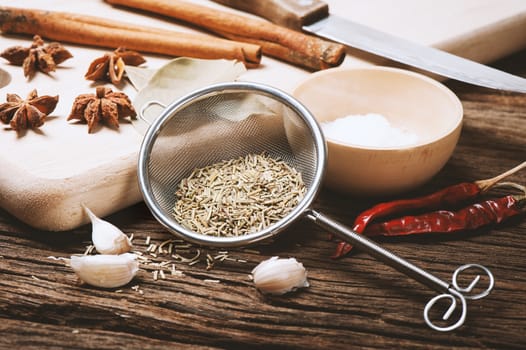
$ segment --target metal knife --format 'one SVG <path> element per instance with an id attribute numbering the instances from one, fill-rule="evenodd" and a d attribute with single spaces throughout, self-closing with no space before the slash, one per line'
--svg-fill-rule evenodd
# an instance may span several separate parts
<path id="1" fill-rule="evenodd" d="M 263 17 L 276 24 L 297 30 L 301 30 L 365 51 L 430 72 L 447 77 L 476 85 L 495 89 L 526 93 L 526 79 L 490 67 L 431 47 L 419 44 L 331 14 L 329 12 L 328 4 L 318 0 L 212 0 L 218 3 Z"/>

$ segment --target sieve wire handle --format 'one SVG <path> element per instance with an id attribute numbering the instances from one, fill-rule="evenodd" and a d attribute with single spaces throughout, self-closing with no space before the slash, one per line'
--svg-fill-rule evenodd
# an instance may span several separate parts
<path id="1" fill-rule="evenodd" d="M 141 119 L 149 125 L 150 124 L 151 124 L 150 120 L 148 120 L 145 116 L 146 111 L 151 107 L 155 105 L 157 105 L 163 108 L 164 110 L 166 107 L 167 106 L 163 103 L 159 101 L 155 100 L 151 100 L 151 101 L 146 102 L 141 108 L 139 112 L 139 118 Z"/>
<path id="2" fill-rule="evenodd" d="M 356 247 L 366 252 L 378 260 L 413 278 L 423 284 L 437 291 L 442 292 L 447 291 L 450 286 L 450 284 L 440 279 L 405 260 L 373 242 L 372 240 L 351 230 L 347 227 L 321 213 L 312 210 L 307 216 L 318 225 L 328 230 L 337 235 L 342 239 L 350 243 Z"/>
<path id="3" fill-rule="evenodd" d="M 431 328 L 438 331 L 451 331 L 461 326 L 464 322 L 466 317 L 467 309 L 466 299 L 479 299 L 486 296 L 493 289 L 494 283 L 494 279 L 492 274 L 488 269 L 481 265 L 475 264 L 469 264 L 461 266 L 453 273 L 452 284 L 444 281 L 383 248 L 364 236 L 357 233 L 325 215 L 310 209 L 307 213 L 307 217 L 319 226 L 324 228 L 337 235 L 344 240 L 363 250 L 378 260 L 392 267 L 419 282 L 430 287 L 441 294 L 433 298 L 429 301 L 424 309 L 424 319 Z M 480 279 L 480 274 L 475 278 L 466 289 L 459 287 L 457 280 L 458 274 L 469 268 L 474 268 L 482 271 L 489 278 L 489 285 L 482 293 L 472 296 L 466 294 L 471 292 Z M 450 306 L 443 316 L 444 321 L 448 320 L 458 305 L 457 300 L 460 301 L 460 316 L 457 322 L 449 326 L 444 326 L 436 325 L 430 318 L 430 310 L 438 301 L 443 299 L 447 299 L 451 302 Z"/>

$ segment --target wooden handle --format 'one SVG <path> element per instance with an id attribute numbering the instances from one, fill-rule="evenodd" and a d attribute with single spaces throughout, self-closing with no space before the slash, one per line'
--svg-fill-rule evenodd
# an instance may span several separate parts
<path id="1" fill-rule="evenodd" d="M 297 30 L 301 30 L 303 26 L 311 24 L 329 15 L 328 4 L 318 0 L 252 0 L 248 1 L 244 0 L 212 0 L 218 3 L 246 12 L 254 14 L 264 18 L 276 24 Z"/>

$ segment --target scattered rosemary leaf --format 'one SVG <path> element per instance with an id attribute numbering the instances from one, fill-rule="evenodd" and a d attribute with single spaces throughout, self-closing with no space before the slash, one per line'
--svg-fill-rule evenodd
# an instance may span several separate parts
<path id="1" fill-rule="evenodd" d="M 144 293 L 142 289 L 141 290 L 139 285 L 135 285 L 130 288 L 141 295 L 145 294 Z"/>
<path id="2" fill-rule="evenodd" d="M 48 256 L 47 259 L 49 259 L 57 261 L 69 261 L 69 259 L 67 258 L 62 257 Z"/>
<path id="3" fill-rule="evenodd" d="M 91 255 L 93 252 L 95 248 L 96 247 L 92 244 L 87 246 L 85 251 L 83 255 Z"/>

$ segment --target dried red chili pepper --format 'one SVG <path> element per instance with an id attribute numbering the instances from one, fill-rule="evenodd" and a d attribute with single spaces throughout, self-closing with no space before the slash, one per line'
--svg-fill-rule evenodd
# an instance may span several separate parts
<path id="1" fill-rule="evenodd" d="M 442 206 L 447 206 L 456 205 L 476 197 L 482 192 L 482 188 L 475 182 L 473 183 L 462 183 L 447 187 L 431 194 L 425 196 L 409 199 L 404 199 L 378 204 L 360 214 L 355 220 L 353 228 L 357 233 L 362 233 L 368 224 L 375 219 L 401 213 L 410 210 L 418 209 L 421 210 L 429 210 L 436 209 Z"/>
<path id="2" fill-rule="evenodd" d="M 436 211 L 416 216 L 406 216 L 379 223 L 373 223 L 365 229 L 364 234 L 368 236 L 399 236 L 424 233 L 448 233 L 463 230 L 472 230 L 490 224 L 497 224 L 509 218 L 525 212 L 523 205 L 526 200 L 526 196 L 517 196 L 509 195 L 501 198 L 488 200 L 470 205 L 457 211 L 448 211 L 444 210 Z"/>
<path id="3" fill-rule="evenodd" d="M 431 210 L 440 208 L 443 205 L 455 205 L 477 197 L 483 190 L 476 182 L 472 183 L 467 182 L 450 186 L 431 194 L 415 198 L 407 199 L 402 199 L 378 204 L 360 213 L 355 220 L 353 226 L 353 230 L 357 233 L 363 233 L 369 223 L 376 219 L 391 215 L 398 214 L 411 210 Z M 351 251 L 353 246 L 345 241 L 340 241 L 332 258 L 339 258 L 347 254 Z"/>
<path id="4" fill-rule="evenodd" d="M 454 205 L 458 205 L 474 199 L 491 188 L 498 182 L 504 178 L 526 167 L 526 161 L 517 166 L 493 178 L 471 182 L 462 183 L 450 186 L 431 194 L 415 198 L 396 200 L 389 202 L 381 203 L 360 213 L 355 220 L 353 230 L 357 233 L 363 233 L 368 224 L 374 220 L 391 215 L 402 213 L 409 210 L 432 210 L 439 209 Z M 352 249 L 352 245 L 342 240 L 338 245 L 332 258 L 339 258 L 349 253 Z"/>

